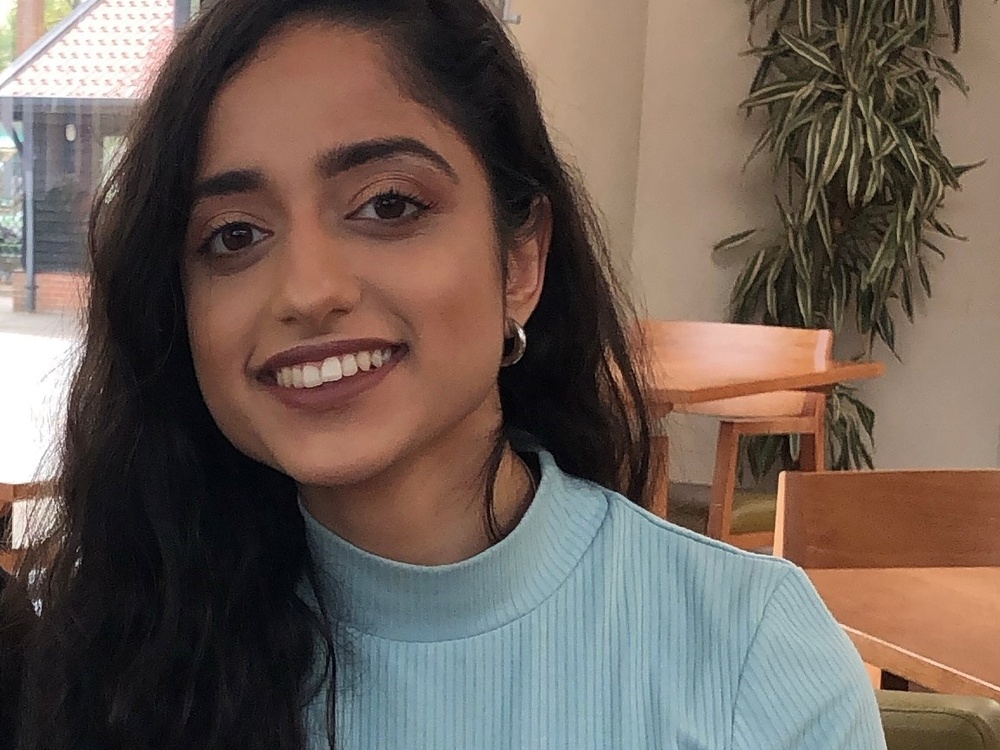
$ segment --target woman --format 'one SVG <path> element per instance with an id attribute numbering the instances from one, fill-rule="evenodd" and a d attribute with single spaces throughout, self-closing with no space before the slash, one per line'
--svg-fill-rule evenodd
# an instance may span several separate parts
<path id="1" fill-rule="evenodd" d="M 42 614 L 26 644 L 19 748 L 40 748 L 869 748 L 881 746 L 877 714 L 860 662 L 800 572 L 780 561 L 750 556 L 666 525 L 644 511 L 651 452 L 640 369 L 625 341 L 633 319 L 611 276 L 609 256 L 582 193 L 552 149 L 529 78 L 500 25 L 478 0 L 225 0 L 206 12 L 180 40 L 145 102 L 120 165 L 94 209 L 90 232 L 93 269 L 86 348 L 70 399 L 61 484 L 67 512 L 53 557 L 35 591 Z"/>

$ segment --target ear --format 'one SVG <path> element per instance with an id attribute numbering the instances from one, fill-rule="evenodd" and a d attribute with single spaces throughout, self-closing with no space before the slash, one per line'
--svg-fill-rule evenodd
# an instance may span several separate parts
<path id="1" fill-rule="evenodd" d="M 546 265 L 552 234 L 552 210 L 548 198 L 540 197 L 534 202 L 529 219 L 517 235 L 514 246 L 508 255 L 507 278 L 505 297 L 507 316 L 524 326 L 537 306 L 544 284 Z"/>

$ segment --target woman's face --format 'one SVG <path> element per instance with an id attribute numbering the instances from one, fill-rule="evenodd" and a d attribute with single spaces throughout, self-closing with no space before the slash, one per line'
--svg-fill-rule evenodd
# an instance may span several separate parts
<path id="1" fill-rule="evenodd" d="M 505 314 L 524 324 L 538 300 L 548 239 L 547 224 L 519 238 L 510 254 L 508 285 L 504 288 L 489 185 L 481 162 L 454 130 L 431 111 L 411 100 L 386 68 L 383 49 L 368 35 L 338 27 L 316 24 L 286 29 L 265 45 L 250 64 L 218 93 L 205 130 L 184 261 L 185 296 L 194 364 L 206 403 L 223 432 L 242 451 L 308 485 L 338 486 L 362 482 L 442 445 L 462 446 L 495 430 L 500 418 L 497 378 L 503 346 Z"/>

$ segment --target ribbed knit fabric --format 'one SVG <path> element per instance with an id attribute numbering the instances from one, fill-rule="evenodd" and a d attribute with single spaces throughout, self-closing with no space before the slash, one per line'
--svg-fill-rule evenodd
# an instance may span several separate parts
<path id="1" fill-rule="evenodd" d="M 372 556 L 334 535 L 306 514 L 309 543 L 320 568 L 319 597 L 338 614 L 343 653 L 339 653 L 335 708 L 337 748 L 401 750 L 871 750 L 885 747 L 875 701 L 860 659 L 801 571 L 781 560 L 744 553 L 663 522 L 614 493 L 562 473 L 549 454 L 541 452 L 542 479 L 534 500 L 518 527 L 503 541 L 466 562 L 440 567 L 408 566 Z M 326 691 L 305 712 L 312 749 L 326 748 Z"/>

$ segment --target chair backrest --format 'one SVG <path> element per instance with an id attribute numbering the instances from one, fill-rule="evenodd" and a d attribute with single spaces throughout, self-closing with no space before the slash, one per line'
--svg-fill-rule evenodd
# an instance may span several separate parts
<path id="1" fill-rule="evenodd" d="M 662 321 L 648 320 L 641 324 L 654 354 L 672 362 L 684 363 L 691 362 L 707 369 L 762 374 L 791 371 L 797 372 L 810 371 L 825 367 L 832 357 L 833 331 L 758 325 L 737 324 L 701 321 Z"/>
<path id="2" fill-rule="evenodd" d="M 779 479 L 775 553 L 807 568 L 916 567 L 961 567 L 1000 566 L 1000 470 L 825 472 L 816 473 L 784 472 Z"/>
<path id="3" fill-rule="evenodd" d="M 739 379 L 769 378 L 776 375 L 795 374 L 825 369 L 832 359 L 833 332 L 829 330 L 804 329 L 774 326 L 736 324 L 700 321 L 663 321 L 649 320 L 642 323 L 642 333 L 653 358 L 670 364 L 672 378 L 696 382 L 717 379 L 720 373 Z M 801 413 L 806 403 L 806 394 L 778 392 L 678 407 L 678 411 L 725 417 L 730 416 L 743 417 Z"/>
<path id="4" fill-rule="evenodd" d="M 896 691 L 877 691 L 877 697 L 888 750 L 1000 750 L 1000 704 L 987 698 L 980 697 Z"/>
<path id="5" fill-rule="evenodd" d="M 51 493 L 51 482 L 34 482 L 14 484 L 0 482 L 0 505 L 20 500 L 27 500 L 46 495 L 46 493 Z"/>

